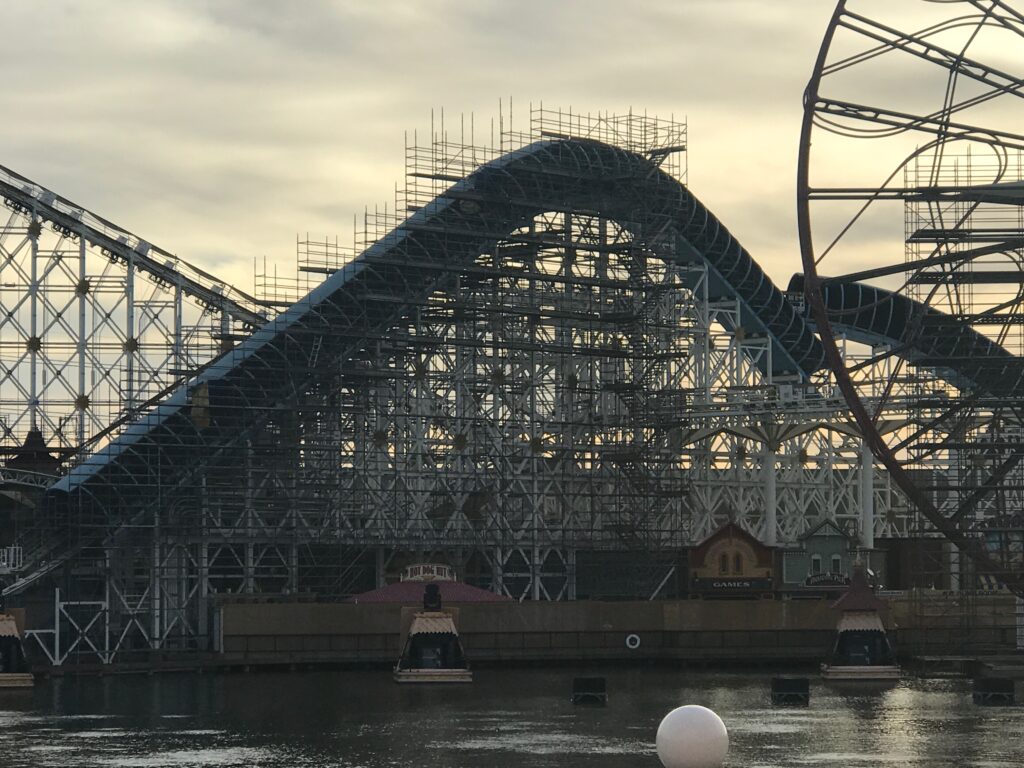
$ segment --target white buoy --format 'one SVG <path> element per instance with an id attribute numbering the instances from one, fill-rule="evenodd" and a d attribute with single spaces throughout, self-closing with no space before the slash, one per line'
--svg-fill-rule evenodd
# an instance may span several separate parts
<path id="1" fill-rule="evenodd" d="M 673 710 L 664 717 L 657 730 L 656 741 L 657 754 L 665 768 L 720 768 L 728 752 L 728 732 L 722 719 L 710 709 L 697 705 L 686 705 Z"/>

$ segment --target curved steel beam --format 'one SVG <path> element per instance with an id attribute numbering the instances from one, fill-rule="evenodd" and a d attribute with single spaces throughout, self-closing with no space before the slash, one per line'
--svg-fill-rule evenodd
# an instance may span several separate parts
<path id="1" fill-rule="evenodd" d="M 1024 395 L 1024 359 L 1012 354 L 992 339 L 948 315 L 898 293 L 852 281 L 822 280 L 820 288 L 824 311 L 832 329 L 855 341 L 873 346 L 884 345 L 892 347 L 895 355 L 916 365 L 934 370 L 941 378 L 958 387 L 981 391 L 996 397 L 1008 397 Z M 789 283 L 788 292 L 802 294 L 805 289 L 805 275 L 795 274 Z M 818 326 L 809 316 L 809 323 Z"/>
<path id="2" fill-rule="evenodd" d="M 670 263 L 706 263 L 715 297 L 739 300 L 740 322 L 748 338 L 760 335 L 772 343 L 771 374 L 803 379 L 823 365 L 822 348 L 803 318 L 730 233 L 681 183 L 638 154 L 596 142 L 575 139 L 537 142 L 484 165 L 424 207 L 305 297 L 158 405 L 111 444 L 75 468 L 51 489 L 51 495 L 80 492 L 104 507 L 125 514 L 152 504 L 152 489 L 182 483 L 203 460 L 240 443 L 246 433 L 321 384 L 344 363 L 358 358 L 361 349 L 406 319 L 431 293 L 452 288 L 459 273 L 452 266 L 470 266 L 478 255 L 546 211 L 571 211 L 615 220 L 640 243 Z M 201 400 L 202 418 L 192 416 Z"/>

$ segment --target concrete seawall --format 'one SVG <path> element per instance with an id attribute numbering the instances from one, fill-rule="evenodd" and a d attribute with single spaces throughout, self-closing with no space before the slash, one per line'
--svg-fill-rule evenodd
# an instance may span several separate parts
<path id="1" fill-rule="evenodd" d="M 575 660 L 804 661 L 820 661 L 830 648 L 838 614 L 823 600 L 776 601 L 770 600 L 734 601 L 689 600 L 644 602 L 514 602 L 459 605 L 459 630 L 470 658 L 476 662 Z M 392 663 L 399 653 L 401 606 L 396 604 L 363 605 L 302 603 L 224 604 L 220 609 L 219 662 L 227 664 Z M 965 626 L 954 598 L 930 601 L 928 610 L 909 600 L 892 600 L 886 619 L 902 656 L 1006 652 L 1013 649 L 1016 633 L 1011 597 L 985 596 L 978 599 L 971 628 Z M 627 636 L 636 634 L 640 646 L 632 650 L 625 645 Z"/>

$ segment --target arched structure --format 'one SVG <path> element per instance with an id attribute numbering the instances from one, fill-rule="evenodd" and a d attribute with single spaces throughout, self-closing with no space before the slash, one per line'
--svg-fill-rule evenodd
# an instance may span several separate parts
<path id="1" fill-rule="evenodd" d="M 403 224 L 169 398 L 107 448 L 86 460 L 53 488 L 53 493 L 88 494 L 117 515 L 150 498 L 148 489 L 156 477 L 172 484 L 200 462 L 205 452 L 223 450 L 263 424 L 283 403 L 294 403 L 312 389 L 336 361 L 357 358 L 369 340 L 401 323 L 432 292 L 451 289 L 460 271 L 494 243 L 507 239 L 544 212 L 578 213 L 614 222 L 645 248 L 670 264 L 702 264 L 708 268 L 708 290 L 719 299 L 737 299 L 739 306 L 738 322 L 745 335 L 766 337 L 771 348 L 759 367 L 772 377 L 801 381 L 824 364 L 820 345 L 800 315 L 728 230 L 687 190 L 648 159 L 622 149 L 590 141 L 554 140 L 535 143 L 481 167 Z M 192 413 L 194 394 L 201 391 L 206 414 L 200 423 Z"/>
<path id="2" fill-rule="evenodd" d="M 5 593 L 15 600 L 57 588 L 52 628 L 32 632 L 54 664 L 86 650 L 108 661 L 130 649 L 208 647 L 218 595 L 255 592 L 335 598 L 374 587 L 410 561 L 445 562 L 469 582 L 521 599 L 666 596 L 686 588 L 681 553 L 730 519 L 770 544 L 794 539 L 821 519 L 837 520 L 848 532 L 899 529 L 899 515 L 864 518 L 858 498 L 885 508 L 885 482 L 865 468 L 857 434 L 835 420 L 837 404 L 813 393 L 822 351 L 802 316 L 719 221 L 660 163 L 672 148 L 628 149 L 593 140 L 560 137 L 534 141 L 485 163 L 453 169 L 450 156 L 410 166 L 441 188 L 402 200 L 409 213 L 304 298 L 211 364 L 50 488 L 32 540 L 24 543 L 26 567 Z"/>

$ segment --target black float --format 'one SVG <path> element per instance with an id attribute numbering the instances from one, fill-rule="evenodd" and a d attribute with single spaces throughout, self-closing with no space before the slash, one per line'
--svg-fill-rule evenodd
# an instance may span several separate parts
<path id="1" fill-rule="evenodd" d="M 974 680 L 973 695 L 973 700 L 976 705 L 983 706 L 1012 706 L 1015 702 L 1014 680 L 1005 678 L 991 678 L 983 677 Z"/>
<path id="2" fill-rule="evenodd" d="M 800 677 L 774 677 L 771 682 L 771 700 L 773 704 L 786 705 L 801 705 L 805 706 L 809 704 L 810 696 L 809 679 Z"/>
<path id="3" fill-rule="evenodd" d="M 590 705 L 603 706 L 607 705 L 607 696 L 606 679 L 602 677 L 574 677 L 572 685 L 571 703 L 578 705 Z"/>

